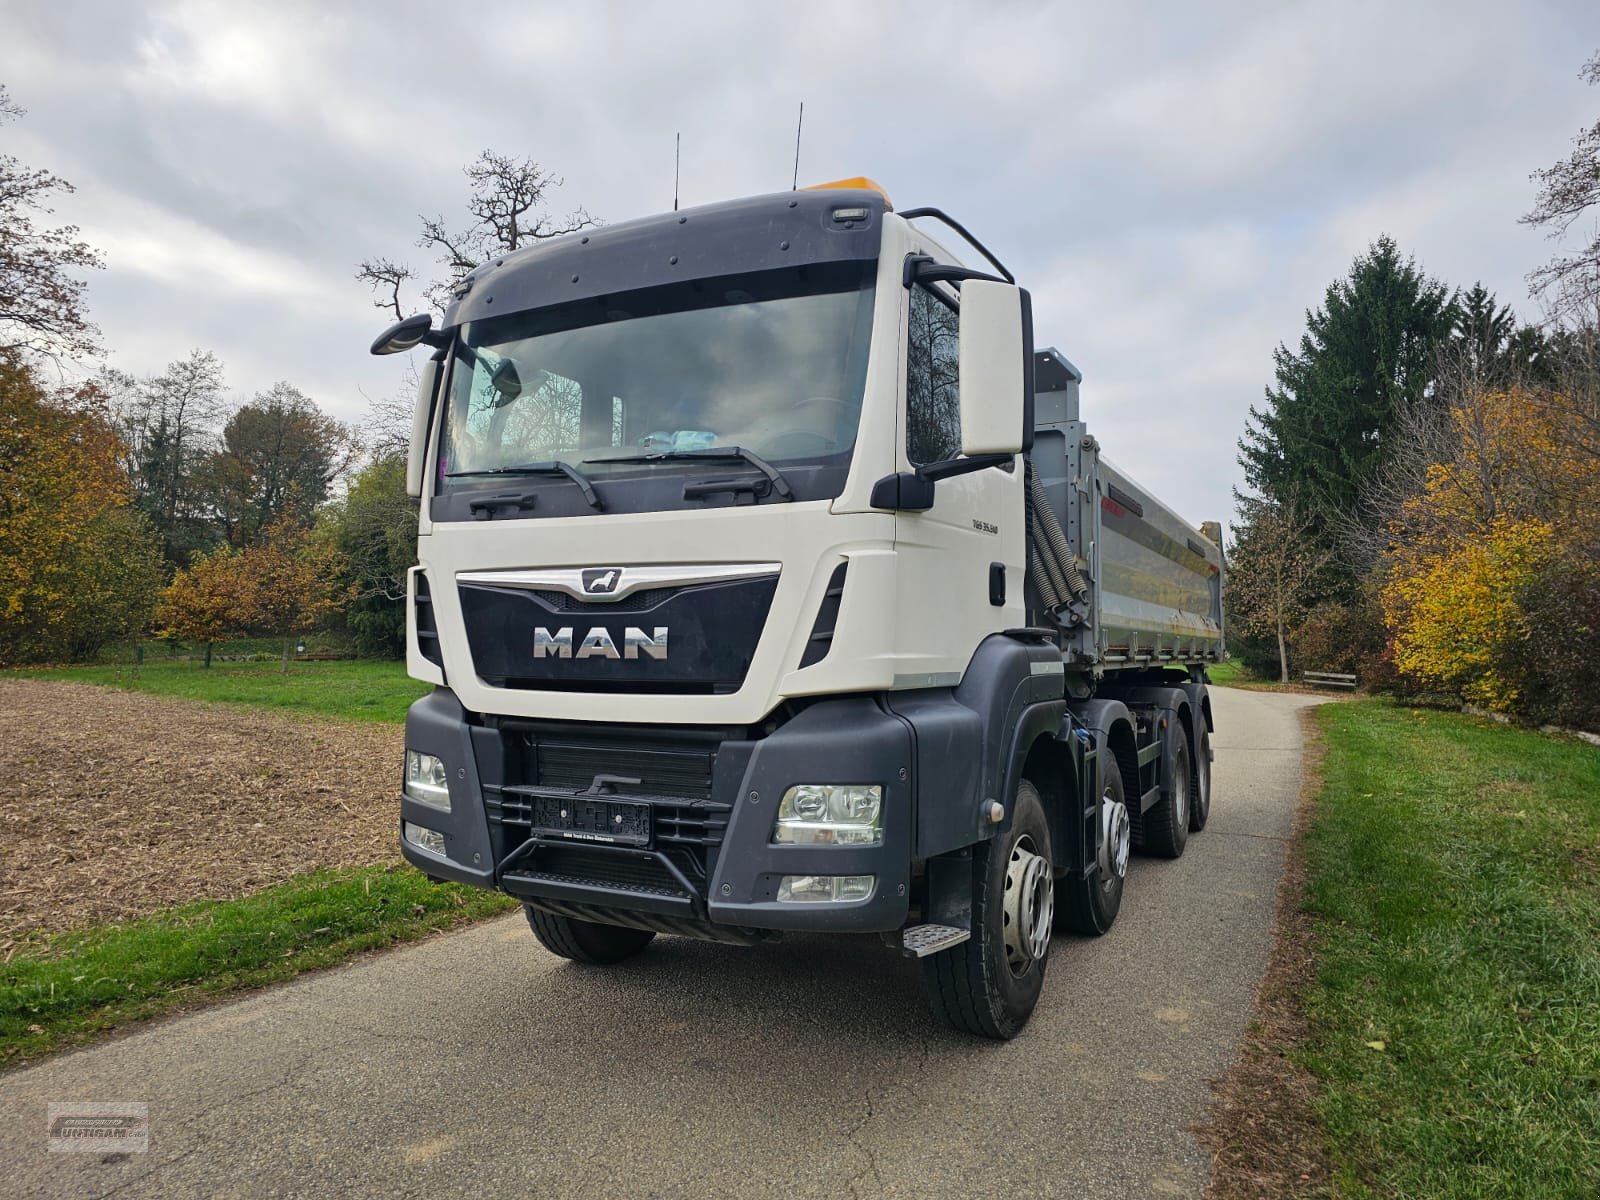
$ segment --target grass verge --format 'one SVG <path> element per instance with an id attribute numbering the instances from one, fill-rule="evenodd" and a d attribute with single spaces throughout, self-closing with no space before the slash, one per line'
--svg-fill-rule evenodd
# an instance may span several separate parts
<path id="1" fill-rule="evenodd" d="M 1312 916 L 1318 969 L 1304 1000 L 1310 1033 L 1293 1056 L 1320 1080 L 1315 1108 L 1333 1158 L 1335 1194 L 1346 1196 L 1592 1197 L 1600 1194 L 1600 750 L 1455 714 L 1409 710 L 1381 700 L 1324 706 L 1317 715 L 1327 744 L 1319 806 L 1305 844 L 1308 878 L 1304 906 Z"/>
<path id="2" fill-rule="evenodd" d="M 322 662 L 291 662 L 288 673 L 281 672 L 278 662 L 216 663 L 206 669 L 199 661 L 147 662 L 143 665 L 111 664 L 60 667 L 17 672 L 20 677 L 58 679 L 196 700 L 239 704 L 324 717 L 375 722 L 402 722 L 408 705 L 430 690 L 430 686 L 407 677 L 404 663 L 380 660 L 346 660 Z"/>
<path id="3" fill-rule="evenodd" d="M 1284 691 L 1308 694 L 1327 694 L 1328 690 L 1316 688 L 1306 684 L 1297 677 L 1286 683 L 1282 683 L 1275 677 L 1267 677 L 1254 673 L 1237 659 L 1207 666 L 1207 675 L 1210 682 L 1217 685 L 1249 690 L 1266 691 Z M 1335 690 L 1334 695 L 1342 694 Z"/>
<path id="4" fill-rule="evenodd" d="M 9 1066 L 82 1041 L 115 1027 L 209 1002 L 234 992 L 284 980 L 308 970 L 330 966 L 357 953 L 395 944 L 513 908 L 514 902 L 498 893 L 432 883 L 410 866 L 386 865 L 352 869 L 319 871 L 236 900 L 195 902 L 151 918 L 54 936 L 20 948 L 0 968 L 0 1063 Z"/>

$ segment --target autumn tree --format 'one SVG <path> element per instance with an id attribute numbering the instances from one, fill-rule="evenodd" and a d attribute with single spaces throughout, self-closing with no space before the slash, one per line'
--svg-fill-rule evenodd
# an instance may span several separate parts
<path id="1" fill-rule="evenodd" d="M 208 553 L 196 553 L 189 567 L 178 571 L 162 593 L 154 618 L 166 635 L 204 646 L 204 667 L 211 667 L 213 646 L 247 628 L 254 614 L 252 583 L 241 568 L 243 556 L 226 545 Z"/>
<path id="2" fill-rule="evenodd" d="M 1396 667 L 1420 682 L 1497 710 L 1526 714 L 1541 704 L 1547 712 L 1583 712 L 1590 680 L 1600 668 L 1600 607 L 1600 464 L 1586 448 L 1576 416 L 1586 405 L 1555 388 L 1541 396 L 1526 388 L 1468 388 L 1446 392 L 1445 434 L 1418 490 L 1391 515 L 1386 529 L 1384 612 L 1394 638 Z"/>
<path id="3" fill-rule="evenodd" d="M 1332 553 L 1319 544 L 1311 520 L 1298 498 L 1276 499 L 1240 496 L 1238 500 L 1240 518 L 1230 552 L 1226 602 L 1229 621 L 1243 632 L 1275 638 L 1280 681 L 1289 681 L 1289 638 L 1322 586 L 1322 577 Z"/>
<path id="4" fill-rule="evenodd" d="M 269 526 L 284 521 L 309 527 L 315 508 L 325 500 L 335 479 L 352 464 L 357 444 L 353 432 L 288 383 L 280 382 L 233 413 L 222 430 L 219 449 L 208 458 L 203 477 L 212 513 L 229 545 L 248 546 Z"/>
<path id="5" fill-rule="evenodd" d="M 51 357 L 91 355 L 97 353 L 98 330 L 87 318 L 84 297 L 86 284 L 76 273 L 104 265 L 98 253 L 79 237 L 79 230 L 71 225 L 52 227 L 39 219 L 52 213 L 49 203 L 53 195 L 72 193 L 71 184 L 47 171 L 27 168 L 11 155 L 0 155 L 0 354 L 15 356 L 29 353 Z M 25 114 L 0 85 L 0 126 Z"/>
<path id="6" fill-rule="evenodd" d="M 1561 244 L 1579 219 L 1600 207 L 1600 120 L 1575 136 L 1573 149 L 1567 158 L 1532 175 L 1539 188 L 1534 207 L 1520 219 L 1523 223 L 1544 229 L 1551 240 Z M 1600 311 L 1600 227 L 1595 228 L 1585 245 L 1564 248 L 1528 277 L 1534 293 L 1545 297 L 1556 316 L 1593 324 Z M 1596 53 L 1580 70 L 1580 78 L 1590 84 L 1600 84 L 1600 53 Z"/>
<path id="7" fill-rule="evenodd" d="M 0 663 L 87 658 L 107 642 L 138 632 L 147 621 L 161 577 L 158 543 L 147 522 L 135 508 L 119 462 L 120 446 L 100 396 L 92 387 L 61 395 L 48 394 L 31 368 L 0 356 L 0 618 Z"/>
<path id="8" fill-rule="evenodd" d="M 248 623 L 255 632 L 282 639 L 282 670 L 287 673 L 293 637 L 312 630 L 351 599 L 348 588 L 340 582 L 346 568 L 336 548 L 326 541 L 308 540 L 304 530 L 290 521 L 281 521 L 266 530 L 262 541 L 240 553 L 238 563 L 249 604 Z"/>
<path id="9" fill-rule="evenodd" d="M 335 547 L 325 541 L 313 541 L 293 522 L 279 522 L 266 530 L 261 542 L 239 551 L 223 545 L 209 554 L 197 554 L 189 568 L 179 571 L 163 593 L 158 618 L 166 634 L 205 645 L 205 665 L 210 667 L 213 644 L 238 634 L 257 634 L 282 640 L 282 670 L 287 671 L 293 637 L 311 630 L 349 600 L 349 590 L 340 580 L 346 569 Z"/>
<path id="10" fill-rule="evenodd" d="M 463 170 L 468 181 L 467 220 L 463 225 L 447 221 L 443 215 L 419 218 L 423 225 L 415 245 L 434 254 L 440 275 L 425 282 L 411 266 L 382 256 L 361 262 L 355 276 L 374 290 L 376 307 L 392 312 L 397 320 L 407 315 L 402 292 L 420 284 L 423 296 L 440 312 L 448 306 L 454 286 L 476 267 L 492 258 L 595 224 L 582 206 L 564 216 L 553 216 L 547 209 L 548 196 L 564 182 L 534 160 L 484 151 Z"/>

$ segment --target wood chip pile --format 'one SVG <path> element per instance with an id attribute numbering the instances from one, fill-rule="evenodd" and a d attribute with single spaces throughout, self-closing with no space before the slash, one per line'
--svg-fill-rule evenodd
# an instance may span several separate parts
<path id="1" fill-rule="evenodd" d="M 133 918 L 197 899 L 232 898 L 321 867 L 365 865 L 399 858 L 396 842 L 403 731 L 398 725 L 309 722 L 257 711 L 58 682 L 0 678 L 0 920 L 0 954 L 28 934 Z"/>

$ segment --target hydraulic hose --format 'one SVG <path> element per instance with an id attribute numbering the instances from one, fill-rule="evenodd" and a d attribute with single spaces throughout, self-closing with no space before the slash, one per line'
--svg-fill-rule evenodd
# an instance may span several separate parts
<path id="1" fill-rule="evenodd" d="M 1044 553 L 1048 567 L 1052 558 L 1061 578 L 1059 589 L 1064 596 L 1081 598 L 1087 595 L 1087 586 L 1081 575 L 1064 533 L 1049 502 L 1043 484 L 1029 465 L 1027 484 L 1036 524 L 1043 535 Z"/>
<path id="2" fill-rule="evenodd" d="M 1088 589 L 1047 496 L 1031 462 L 1027 462 L 1025 484 L 1029 563 L 1039 595 L 1047 608 L 1053 612 L 1087 596 Z"/>

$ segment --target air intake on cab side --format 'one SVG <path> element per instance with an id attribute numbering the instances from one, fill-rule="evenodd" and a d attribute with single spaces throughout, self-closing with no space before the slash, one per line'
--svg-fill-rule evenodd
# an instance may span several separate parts
<path id="1" fill-rule="evenodd" d="M 415 577 L 415 623 L 419 652 L 429 661 L 442 668 L 442 654 L 427 574 L 423 571 L 418 571 Z"/>
<path id="2" fill-rule="evenodd" d="M 825 658 L 830 648 L 841 604 L 848 564 L 844 562 L 838 565 L 831 575 L 800 662 L 802 668 L 811 666 Z"/>

